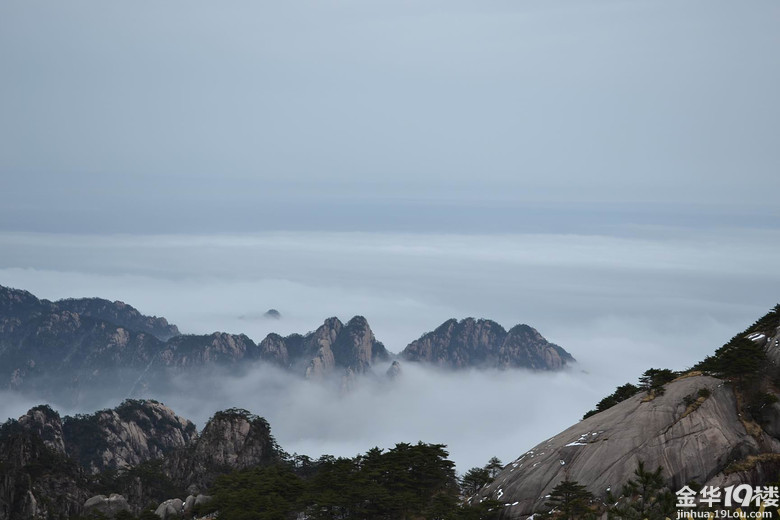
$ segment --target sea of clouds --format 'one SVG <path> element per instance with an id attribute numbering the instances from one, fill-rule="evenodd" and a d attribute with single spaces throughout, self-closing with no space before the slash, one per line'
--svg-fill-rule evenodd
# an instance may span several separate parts
<path id="1" fill-rule="evenodd" d="M 416 338 L 450 318 L 476 317 L 494 319 L 507 328 L 525 322 L 573 354 L 579 363 L 560 373 L 468 371 L 448 373 L 403 363 L 403 376 L 392 385 L 379 378 L 361 381 L 351 393 L 327 392 L 316 384 L 263 365 L 236 375 L 217 370 L 198 379 L 174 380 L 176 391 L 158 398 L 201 427 L 215 411 L 237 405 L 269 419 L 278 442 L 290 453 L 352 455 L 374 446 L 389 447 L 398 442 L 428 441 L 447 444 L 460 470 L 484 463 L 494 454 L 506 462 L 574 422 L 617 385 L 636 380 L 645 369 L 658 366 L 684 370 L 758 318 L 779 300 L 780 277 L 774 261 L 780 251 L 777 231 L 647 231 L 628 236 L 541 234 L 471 235 L 369 233 L 268 233 L 229 235 L 71 235 L 0 232 L 0 284 L 25 289 L 42 298 L 96 296 L 128 302 L 146 314 L 165 316 L 185 333 L 244 332 L 257 342 L 270 332 L 285 334 L 314 330 L 330 315 L 346 321 L 355 314 L 365 315 L 378 339 L 396 354 Z M 0 417 L 17 417 L 37 401 L 6 393 L 0 396 Z M 283 319 L 271 321 L 261 315 L 271 307 L 280 310 Z M 375 367 L 380 377 L 386 367 Z"/>

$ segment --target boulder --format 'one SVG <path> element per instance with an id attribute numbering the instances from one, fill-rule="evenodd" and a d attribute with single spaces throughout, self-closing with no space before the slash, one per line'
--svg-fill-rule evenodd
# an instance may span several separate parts
<path id="1" fill-rule="evenodd" d="M 183 503 L 181 499 L 176 498 L 167 500 L 159 505 L 155 512 L 162 520 L 181 514 L 183 507 Z"/>
<path id="2" fill-rule="evenodd" d="M 100 495 L 94 496 L 88 499 L 84 504 L 84 510 L 85 514 L 96 513 L 101 513 L 111 518 L 121 511 L 131 512 L 131 509 L 125 497 L 119 494 L 111 494 L 110 496 Z"/>

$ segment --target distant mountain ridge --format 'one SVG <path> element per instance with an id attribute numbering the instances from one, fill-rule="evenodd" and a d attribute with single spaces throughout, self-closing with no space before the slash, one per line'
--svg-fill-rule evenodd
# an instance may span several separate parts
<path id="1" fill-rule="evenodd" d="M 409 361 L 430 363 L 444 368 L 457 369 L 476 366 L 490 368 L 528 368 L 542 370 L 555 370 L 563 368 L 566 364 L 574 362 L 574 358 L 560 346 L 548 342 L 538 331 L 527 325 L 518 325 L 507 331 L 499 324 L 491 320 L 468 318 L 459 321 L 452 319 L 444 322 L 441 326 L 409 344 L 400 354 L 402 359 Z"/>
<path id="2" fill-rule="evenodd" d="M 54 302 L 40 300 L 29 292 L 0 286 L 0 387 L 30 392 L 63 403 L 78 403 L 95 388 L 110 388 L 120 397 L 131 397 L 166 388 L 171 376 L 213 365 L 244 369 L 254 363 L 268 363 L 309 379 L 341 378 L 341 389 L 349 390 L 358 375 L 371 374 L 377 363 L 390 363 L 395 358 L 375 336 L 365 318 L 357 315 L 345 323 L 334 317 L 326 319 L 314 332 L 284 336 L 272 333 L 257 344 L 246 335 L 217 332 L 210 334 L 180 334 L 178 328 L 163 318 L 145 316 L 128 304 L 96 298 L 67 299 Z M 557 370 L 574 360 L 565 350 L 548 342 L 533 328 L 523 325 L 506 331 L 494 321 L 468 318 L 459 322 L 451 320 L 407 346 L 399 357 L 408 361 L 428 362 L 447 368 L 482 367 Z M 396 376 L 401 372 L 397 363 L 390 372 Z"/>
<path id="3" fill-rule="evenodd" d="M 120 301 L 111 301 L 99 298 L 72 298 L 64 299 L 53 302 L 43 299 L 39 299 L 27 291 L 0 286 L 0 325 L 13 326 L 14 322 L 18 323 L 46 313 L 68 312 L 95 319 L 110 322 L 122 327 L 139 332 L 152 335 L 163 341 L 180 334 L 178 329 L 175 325 L 169 324 L 165 318 L 143 315 L 135 308 Z"/>

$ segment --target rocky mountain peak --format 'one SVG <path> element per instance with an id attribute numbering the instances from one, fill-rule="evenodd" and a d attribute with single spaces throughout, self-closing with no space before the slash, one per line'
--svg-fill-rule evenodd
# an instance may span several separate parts
<path id="1" fill-rule="evenodd" d="M 508 332 L 499 324 L 491 320 L 470 318 L 459 321 L 452 319 L 446 321 L 432 332 L 427 333 L 408 345 L 401 353 L 401 357 L 409 361 L 425 362 L 445 368 L 457 369 L 470 367 L 499 368 L 559 369 L 574 360 L 564 349 L 548 342 L 534 329 L 526 325 L 515 326 Z"/>
<path id="2" fill-rule="evenodd" d="M 90 472 L 96 473 L 109 469 L 125 468 L 137 465 L 143 461 L 161 458 L 177 449 L 187 446 L 197 437 L 197 430 L 193 423 L 176 415 L 172 410 L 159 402 L 148 400 L 127 400 L 114 410 L 103 410 L 90 415 L 78 415 L 74 417 L 66 417 L 63 425 L 64 439 L 70 456 Z"/>
<path id="3" fill-rule="evenodd" d="M 208 488 L 214 481 L 218 475 L 231 470 L 247 468 L 272 462 L 278 458 L 279 450 L 271 434 L 270 426 L 266 420 L 243 409 L 234 408 L 218 412 L 209 420 L 199 436 L 191 440 L 187 448 L 176 450 L 173 454 L 166 457 L 164 464 L 166 472 L 174 481 L 182 484 L 191 493 L 195 494 Z"/>
<path id="4" fill-rule="evenodd" d="M 28 291 L 0 286 L 0 313 L 5 316 L 8 315 L 22 315 L 27 316 L 32 312 L 40 310 L 44 306 L 42 302 Z"/>
<path id="5" fill-rule="evenodd" d="M 389 367 L 386 372 L 386 376 L 390 379 L 396 379 L 402 375 L 402 368 L 400 364 L 397 360 L 394 360 Z"/>
<path id="6" fill-rule="evenodd" d="M 18 420 L 20 426 L 41 439 L 46 447 L 55 452 L 62 455 L 66 453 L 61 419 L 59 414 L 47 405 L 40 405 L 31 409 Z"/>
<path id="7" fill-rule="evenodd" d="M 206 365 L 213 363 L 233 363 L 253 356 L 257 348 L 253 341 L 245 335 L 235 335 L 222 332 L 216 332 L 206 335 L 182 335 L 174 337 L 166 343 L 159 356 L 166 365 L 180 368 Z"/>
<path id="8" fill-rule="evenodd" d="M 540 370 L 555 370 L 563 368 L 566 364 L 574 362 L 574 358 L 562 348 L 557 345 L 550 343 L 535 329 L 527 325 L 521 324 L 510 329 L 498 351 L 498 366 L 502 368 L 530 368 Z"/>
<path id="9" fill-rule="evenodd" d="M 203 461 L 206 466 L 221 467 L 226 466 L 239 469 L 248 467 L 270 460 L 275 454 L 275 445 L 270 433 L 270 427 L 265 419 L 252 414 L 246 410 L 234 408 L 216 413 L 208 422 L 198 441 L 196 450 L 197 458 Z"/>
<path id="10" fill-rule="evenodd" d="M 337 370 L 350 371 L 349 377 L 354 378 L 354 375 L 369 371 L 372 363 L 389 359 L 389 354 L 382 343 L 377 341 L 366 319 L 361 316 L 354 316 L 345 326 L 336 318 L 331 318 L 315 333 L 318 349 L 306 369 L 306 377 L 318 379 Z M 330 332 L 326 338 L 322 338 L 324 331 Z"/>

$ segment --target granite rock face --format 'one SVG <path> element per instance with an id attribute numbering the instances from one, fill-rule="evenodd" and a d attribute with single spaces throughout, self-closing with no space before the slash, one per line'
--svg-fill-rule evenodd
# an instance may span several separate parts
<path id="1" fill-rule="evenodd" d="M 30 410 L 23 416 L 19 418 L 19 425 L 25 430 L 41 439 L 46 447 L 56 454 L 65 455 L 66 451 L 61 419 L 58 413 L 50 408 L 48 405 L 40 405 Z"/>
<path id="2" fill-rule="evenodd" d="M 696 372 L 692 372 L 666 385 L 661 395 L 641 393 L 590 417 L 534 447 L 507 465 L 491 484 L 481 489 L 472 501 L 490 498 L 504 503 L 502 518 L 524 518 L 541 509 L 550 491 L 565 478 L 585 485 L 597 498 L 604 498 L 608 490 L 618 494 L 642 460 L 650 471 L 660 466 L 670 487 L 675 491 L 693 480 L 703 485 L 758 484 L 777 474 L 780 450 L 780 407 L 770 406 L 763 410 L 761 424 L 744 419 L 733 383 Z M 779 335 L 778 331 L 752 339 L 766 349 L 770 363 L 776 364 Z M 730 471 L 736 467 L 745 467 L 743 471 Z"/>
<path id="3" fill-rule="evenodd" d="M 459 322 L 454 319 L 448 320 L 432 332 L 427 333 L 407 346 L 400 355 L 405 360 L 432 364 L 443 368 L 460 369 L 472 367 L 489 368 L 526 368 L 544 370 L 557 370 L 574 361 L 573 357 L 562 348 L 549 342 L 534 329 L 526 325 L 519 325 L 507 331 L 496 322 L 489 320 L 466 318 Z"/>
<path id="4" fill-rule="evenodd" d="M 131 512 L 130 506 L 124 496 L 115 493 L 108 496 L 102 495 L 97 495 L 87 500 L 84 505 L 84 514 L 99 513 L 109 518 L 113 518 L 118 513 L 122 511 Z"/>
<path id="5" fill-rule="evenodd" d="M 217 413 L 210 419 L 197 439 L 190 443 L 187 449 L 178 451 L 164 461 L 165 472 L 176 482 L 187 488 L 192 494 L 207 490 L 217 476 L 228 471 L 272 463 L 277 458 L 279 450 L 271 434 L 269 424 L 262 418 L 242 409 L 230 409 Z"/>
<path id="6" fill-rule="evenodd" d="M 79 515 L 86 500 L 93 495 L 84 485 L 85 480 L 83 471 L 75 464 L 70 462 L 59 450 L 62 446 L 57 438 L 60 425 L 59 414 L 40 411 L 44 407 L 36 407 L 23 417 L 24 425 L 19 421 L 10 421 L 0 426 L 0 520 L 24 520 L 33 518 L 50 519 Z M 43 433 L 49 439 L 45 442 L 37 433 Z M 47 468 L 43 472 L 35 468 Z"/>
<path id="7" fill-rule="evenodd" d="M 366 319 L 361 316 L 355 316 L 345 325 L 336 317 L 326 319 L 324 323 L 313 332 L 303 335 L 295 334 L 285 337 L 275 334 L 269 334 L 258 346 L 259 358 L 304 375 L 311 379 L 321 379 L 331 374 L 344 375 L 348 370 L 355 374 L 362 374 L 370 371 L 372 364 L 389 360 L 390 355 L 382 343 L 377 341 Z"/>
<path id="8" fill-rule="evenodd" d="M 181 418 L 162 404 L 152 401 L 127 401 L 117 408 L 83 416 L 61 418 L 47 406 L 36 406 L 18 420 L 9 421 L 0 426 L 0 520 L 52 519 L 80 515 L 93 510 L 111 516 L 122 510 L 131 510 L 135 515 L 152 501 L 162 502 L 170 497 L 170 490 L 175 489 L 192 494 L 191 506 L 208 500 L 209 496 L 198 494 L 212 484 L 218 475 L 236 470 L 278 462 L 280 450 L 272 437 L 267 421 L 244 410 L 233 409 L 215 413 L 199 436 L 192 422 Z M 112 487 L 112 494 L 96 493 L 96 485 Z M 180 513 L 183 502 L 167 503 Z M 166 514 L 173 513 L 166 505 Z"/>
<path id="9" fill-rule="evenodd" d="M 64 300 L 57 302 L 37 299 L 28 292 L 0 287 L 0 388 L 29 391 L 56 401 L 72 403 L 82 392 L 83 388 L 102 386 L 129 389 L 138 372 L 147 367 L 164 343 L 151 332 L 165 336 L 179 332 L 163 319 L 143 316 L 135 309 L 120 302 L 111 303 L 105 300 Z M 117 322 L 105 321 L 106 316 Z M 138 330 L 128 327 L 137 326 Z"/>
<path id="10" fill-rule="evenodd" d="M 218 332 L 207 335 L 183 335 L 173 338 L 166 343 L 159 355 L 160 362 L 166 366 L 180 368 L 198 367 L 210 364 L 227 364 L 238 363 L 255 357 L 256 346 L 254 342 L 245 335 L 235 335 Z"/>
<path id="11" fill-rule="evenodd" d="M 197 437 L 197 429 L 193 423 L 176 415 L 171 409 L 156 401 L 126 401 L 114 410 L 104 410 L 88 416 L 79 416 L 66 419 L 63 427 L 67 454 L 76 461 L 89 473 L 96 474 L 106 470 L 114 470 L 132 467 L 149 460 L 161 459 L 177 450 L 190 445 Z"/>
<path id="12" fill-rule="evenodd" d="M 169 518 L 178 517 L 183 510 L 184 503 L 181 499 L 176 498 L 167 500 L 159 505 L 155 511 L 155 515 L 159 516 L 161 520 L 165 520 Z"/>

